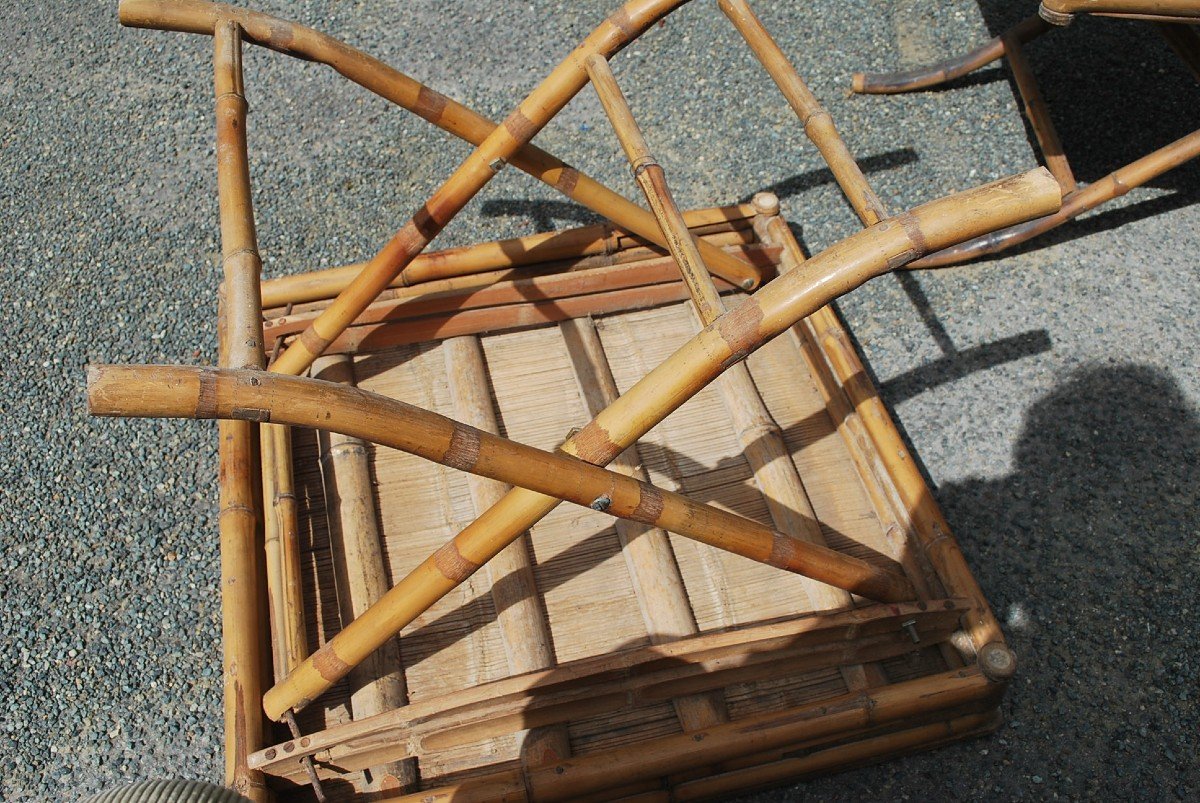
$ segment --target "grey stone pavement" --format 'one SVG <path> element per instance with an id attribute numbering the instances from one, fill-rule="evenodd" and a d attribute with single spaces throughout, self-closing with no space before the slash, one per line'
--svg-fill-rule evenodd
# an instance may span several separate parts
<path id="1" fill-rule="evenodd" d="M 84 409 L 85 363 L 212 361 L 218 250 L 209 38 L 118 28 L 115 2 L 4 2 L 0 64 L 0 298 L 4 302 L 0 482 L 0 799 L 69 800 L 122 780 L 167 776 L 219 779 L 221 747 L 215 427 L 207 422 L 91 420 Z M 997 735 L 751 799 L 907 800 L 1200 797 L 1198 532 L 1200 172 L 1194 164 L 1129 193 L 1117 204 L 1010 255 L 957 270 L 879 278 L 840 304 L 1021 660 Z M 1032 0 L 761 2 L 758 10 L 829 109 L 881 195 L 896 209 L 1032 167 L 1037 157 L 1005 70 L 990 67 L 946 90 L 891 98 L 845 96 L 853 69 L 919 65 L 981 41 L 1034 9 Z M 468 152 L 467 147 L 325 70 L 254 48 L 247 56 L 252 164 L 262 252 L 270 276 L 368 256 Z M 812 252 L 856 231 L 854 219 L 786 106 L 711 1 L 697 0 L 614 59 L 615 69 L 684 206 L 730 203 L 772 187 Z M 616 2 L 561 3 L 258 1 L 255 6 L 330 31 L 493 117 L 503 116 Z M 1200 90 L 1149 26 L 1088 19 L 1029 48 L 1069 153 L 1086 181 L 1200 124 Z M 504 171 L 436 243 L 463 244 L 594 220 L 517 171 Z M 537 142 L 634 197 L 635 190 L 593 93 L 586 88 Z"/>

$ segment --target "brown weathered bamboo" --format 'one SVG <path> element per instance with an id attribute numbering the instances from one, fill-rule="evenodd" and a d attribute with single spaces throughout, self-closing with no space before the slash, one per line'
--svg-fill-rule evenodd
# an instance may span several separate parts
<path id="1" fill-rule="evenodd" d="M 1068 25 L 1077 14 L 1133 15 L 1144 17 L 1190 19 L 1200 19 L 1200 5 L 1193 0 L 1042 0 L 1039 9 L 1039 14 L 1050 23 L 1057 25 Z"/>
<path id="2" fill-rule="evenodd" d="M 803 541 L 824 546 L 825 541 L 810 500 L 779 429 L 762 400 L 744 361 L 732 366 L 717 380 L 717 385 L 776 528 Z M 666 182 L 665 173 L 652 154 L 606 60 L 596 55 L 586 61 L 588 73 L 633 171 L 662 230 L 686 284 L 701 326 L 712 324 L 726 310 L 720 296 L 702 261 Z M 817 609 L 837 609 L 851 604 L 848 593 L 817 582 L 807 582 L 804 590 Z M 844 674 L 851 689 L 868 686 L 867 669 L 850 666 Z M 873 667 L 870 680 L 880 682 L 883 676 Z"/>
<path id="3" fill-rule="evenodd" d="M 616 529 L 651 644 L 662 644 L 695 635 L 698 631 L 686 590 L 667 534 L 663 529 L 618 519 Z M 590 414 L 595 415 L 617 400 L 619 393 L 592 318 L 572 318 L 559 325 L 574 367 L 578 386 Z M 727 720 L 723 702 L 717 695 L 698 694 L 679 697 L 671 700 L 684 731 L 698 730 Z M 649 482 L 648 476 L 635 457 L 635 446 L 613 461 L 612 470 L 643 482 Z"/>
<path id="4" fill-rule="evenodd" d="M 225 781 L 230 787 L 253 801 L 268 801 L 269 794 L 260 772 L 248 768 L 247 756 L 263 746 L 263 720 L 259 706 L 264 669 L 260 647 L 264 643 L 260 602 L 262 560 L 256 512 L 259 497 L 255 425 L 245 421 L 224 421 L 219 424 L 219 512 L 225 742 Z M 261 369 L 264 365 L 258 285 L 261 263 L 258 255 L 250 191 L 245 132 L 247 106 L 243 90 L 241 62 L 241 31 L 235 23 L 224 23 L 214 31 L 214 83 L 216 102 L 218 182 L 224 281 L 222 285 L 219 324 L 219 364 L 226 367 Z"/>
<path id="5" fill-rule="evenodd" d="M 565 800 L 604 789 L 615 776 L 630 782 L 654 778 L 786 745 L 796 745 L 797 749 L 822 744 L 845 732 L 900 722 L 920 714 L 966 706 L 995 697 L 996 689 L 975 669 L 964 669 L 942 673 L 792 709 L 753 716 L 692 734 L 661 737 L 573 759 L 534 771 L 498 773 L 396 799 L 400 801 L 454 801 L 460 803 L 500 799 L 550 801 Z"/>
<path id="6" fill-rule="evenodd" d="M 1057 212 L 1029 222 L 980 236 L 913 262 L 912 268 L 930 268 L 954 265 L 982 256 L 993 254 L 1029 240 L 1109 201 L 1195 158 L 1200 155 L 1200 130 L 1197 130 L 1155 151 L 1064 197 L 1062 205 Z"/>
<path id="7" fill-rule="evenodd" d="M 432 280 L 417 287 L 405 287 L 397 280 L 390 284 L 391 291 L 420 291 L 451 280 L 508 268 L 517 268 L 536 265 L 539 270 L 572 269 L 600 263 L 605 259 L 640 259 L 649 254 L 662 252 L 662 247 L 646 248 L 647 239 L 607 225 L 586 226 L 561 232 L 544 233 L 421 254 L 414 260 L 413 265 L 432 264 L 428 272 L 456 274 L 450 279 Z M 265 309 L 332 298 L 344 289 L 362 269 L 366 263 L 356 263 L 327 269 L 275 278 L 263 283 L 263 302 Z M 750 205 L 739 205 L 685 212 L 689 227 L 704 238 L 705 247 L 721 250 L 721 246 L 746 241 L 720 235 L 749 229 Z M 727 256 L 746 262 L 742 254 L 734 252 Z M 762 265 L 746 263 L 761 273 Z"/>
<path id="8" fill-rule="evenodd" d="M 1002 36 L 997 36 L 984 45 L 959 57 L 948 59 L 937 64 L 908 71 L 882 74 L 854 73 L 852 79 L 852 92 L 865 94 L 888 94 L 908 92 L 940 85 L 964 76 L 1003 57 L 1008 43 L 1014 41 L 1025 44 L 1050 30 L 1049 24 L 1035 13 L 1019 23 Z"/>
<path id="9" fill-rule="evenodd" d="M 701 332 L 563 444 L 562 450 L 590 463 L 605 465 L 727 368 L 806 315 L 871 278 L 887 272 L 928 251 L 1057 208 L 1062 199 L 1057 183 L 1044 167 L 925 205 L 859 233 L 813 258 L 801 279 L 795 272 L 770 283 L 738 308 Z M 453 539 L 450 546 L 462 560 L 440 568 L 432 556 L 408 577 L 423 594 L 408 599 L 381 619 L 390 623 L 409 621 L 459 583 L 464 570 L 483 563 L 556 506 L 558 498 L 516 488 Z M 268 713 L 278 715 L 330 685 L 312 666 L 312 658 L 292 676 L 303 671 L 303 682 L 277 684 L 264 698 Z M 373 626 L 362 626 L 363 646 L 380 634 L 368 635 Z M 345 662 L 334 653 L 335 667 Z M 382 626 L 380 633 L 395 632 Z"/>
<path id="10" fill-rule="evenodd" d="M 778 87 L 799 118 L 807 136 L 817 147 L 843 191 L 855 209 L 867 209 L 872 211 L 870 223 L 874 223 L 886 216 L 883 205 L 866 180 L 856 162 L 838 133 L 832 118 L 805 84 L 780 48 L 744 0 L 719 0 L 720 8 L 732 22 Z"/>
<path id="11" fill-rule="evenodd" d="M 1022 47 L 1014 32 L 1009 32 L 1003 35 L 1005 54 L 1024 105 L 1024 112 L 1031 124 L 1048 168 L 1062 186 L 1064 195 L 1074 191 L 1077 187 L 1077 183 L 1039 87 L 1026 58 Z"/>
<path id="12" fill-rule="evenodd" d="M 888 640 L 905 635 L 899 623 L 913 619 L 923 639 L 933 644 L 946 634 L 968 601 L 950 599 L 892 605 L 873 605 L 840 611 L 807 614 L 793 619 L 697 635 L 665 643 L 575 661 L 550 670 L 509 677 L 423 700 L 367 720 L 341 724 L 307 735 L 304 740 L 281 743 L 251 756 L 251 766 L 282 777 L 300 777 L 292 767 L 295 756 L 310 755 L 322 762 L 353 767 L 384 748 L 399 756 L 421 756 L 452 740 L 471 740 L 486 730 L 499 732 L 516 717 L 536 717 L 549 721 L 568 721 L 599 697 L 606 706 L 642 705 L 664 698 L 676 686 L 700 682 L 716 687 L 747 667 L 774 666 L 776 661 L 801 660 L 829 666 L 831 654 L 839 655 L 838 660 L 853 661 L 866 651 L 887 651 L 898 655 L 912 646 Z"/>
<path id="13" fill-rule="evenodd" d="M 517 675 L 553 667 L 556 663 L 549 624 L 538 596 L 526 533 L 502 550 L 486 565 L 510 674 Z M 464 336 L 445 340 L 442 345 L 456 418 L 482 431 L 498 436 L 500 430 L 493 408 L 484 356 L 477 336 Z M 569 736 L 564 726 L 532 728 L 523 736 L 520 752 L 523 765 L 531 767 L 571 756 Z M 477 516 L 491 506 L 510 489 L 506 484 L 471 474 L 467 480 Z"/>
<path id="14" fill-rule="evenodd" d="M 326 64 L 353 82 L 477 147 L 496 131 L 497 124 L 372 57 L 316 30 L 265 14 L 202 0 L 120 0 L 119 15 L 123 25 L 210 35 L 220 20 L 230 19 L 239 23 L 248 40 L 270 49 L 306 60 Z M 628 200 L 536 146 L 526 144 L 507 159 L 511 164 L 629 231 L 662 245 L 651 215 Z M 709 265 L 726 279 L 746 290 L 757 286 L 762 274 L 732 257 L 701 246 Z M 609 18 L 622 25 L 632 24 L 635 17 L 618 12 Z M 687 0 L 677 0 L 671 8 Z M 654 13 L 665 14 L 669 9 Z"/>
<path id="15" fill-rule="evenodd" d="M 318 440 L 339 614 L 342 622 L 352 621 L 385 594 L 390 585 L 383 553 L 374 499 L 367 446 L 361 439 L 319 430 Z M 407 687 L 398 639 L 390 639 L 350 673 L 351 687 L 350 706 L 354 719 L 361 720 L 404 706 L 408 701 Z M 416 761 L 374 762 L 364 769 L 363 790 L 373 792 L 413 789 L 417 781 Z M 353 365 L 348 357 L 319 357 L 312 367 L 312 375 L 325 381 L 354 385 Z M 307 652 L 293 665 L 307 657 Z"/>
<path id="16" fill-rule="evenodd" d="M 614 265 L 544 274 L 540 272 L 514 279 L 495 278 L 484 285 L 473 284 L 459 285 L 460 279 L 446 280 L 454 283 L 447 289 L 426 292 L 423 288 L 441 287 L 442 283 L 390 290 L 384 297 L 370 305 L 354 322 L 354 326 L 396 322 L 441 313 L 453 313 L 523 303 L 542 302 L 609 291 L 680 281 L 673 257 L 648 258 L 643 257 L 636 261 L 614 260 Z M 298 307 L 287 313 L 266 320 L 264 331 L 267 342 L 301 332 L 319 313 L 319 307 L 312 309 Z M 777 250 L 759 244 L 734 247 L 749 261 L 766 266 L 778 255 Z M 732 285 L 718 279 L 718 286 L 723 292 L 733 289 Z"/>
<path id="17" fill-rule="evenodd" d="M 275 679 L 283 677 L 309 654 L 303 608 L 298 516 L 292 467 L 291 433 L 287 427 L 265 423 L 259 430 L 261 449 L 262 481 L 264 508 L 264 538 Z"/>

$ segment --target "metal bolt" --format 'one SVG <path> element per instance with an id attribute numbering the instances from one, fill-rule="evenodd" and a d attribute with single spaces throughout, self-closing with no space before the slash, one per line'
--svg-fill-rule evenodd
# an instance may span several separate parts
<path id="1" fill-rule="evenodd" d="M 602 495 L 593 500 L 590 505 L 591 509 L 601 512 L 604 512 L 608 510 L 612 503 L 612 499 L 607 495 Z"/>
<path id="2" fill-rule="evenodd" d="M 915 645 L 920 642 L 920 636 L 917 630 L 916 625 L 917 623 L 915 619 L 910 619 L 901 623 L 901 628 L 906 631 L 912 640 Z"/>

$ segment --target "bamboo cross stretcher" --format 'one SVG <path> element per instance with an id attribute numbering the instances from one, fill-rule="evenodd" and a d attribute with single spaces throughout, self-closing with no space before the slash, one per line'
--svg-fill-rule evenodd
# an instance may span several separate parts
<path id="1" fill-rule="evenodd" d="M 1200 128 L 1118 169 L 1092 184 L 1082 185 L 1076 179 L 1034 75 L 1023 52 L 1023 46 L 1057 28 L 1068 26 L 1077 15 L 1084 14 L 1153 23 L 1199 82 L 1200 76 L 1200 2 L 1193 0 L 1043 0 L 1037 12 L 977 49 L 931 66 L 890 74 L 854 74 L 851 91 L 866 94 L 891 94 L 915 91 L 945 84 L 1005 57 L 1024 105 L 1022 109 L 1033 130 L 1046 165 L 1061 186 L 1064 200 L 1060 209 L 1050 215 L 980 237 L 910 263 L 913 268 L 950 266 L 999 252 L 1029 240 L 1117 198 L 1200 155 Z"/>
<path id="2" fill-rule="evenodd" d="M 720 4 L 792 105 L 867 228 L 807 261 L 768 195 L 751 207 L 680 213 L 606 61 L 683 0 L 634 0 L 609 17 L 499 126 L 330 37 L 266 15 L 195 0 L 121 0 L 124 24 L 213 35 L 223 262 L 218 368 L 94 366 L 89 373 L 89 402 L 95 414 L 220 418 L 222 581 L 228 784 L 255 800 L 269 797 L 266 779 L 338 782 L 352 775 L 356 792 L 437 787 L 456 799 L 488 799 L 500 793 L 539 799 L 614 793 L 612 767 L 619 761 L 623 794 L 669 787 L 684 798 L 795 776 L 984 729 L 995 721 L 979 712 L 1013 671 L 1012 653 L 828 304 L 866 281 L 964 241 L 1052 213 L 1061 205 L 1059 185 L 1040 169 L 888 217 L 824 111 L 744 1 Z M 251 202 L 241 61 L 243 40 L 331 66 L 353 80 L 478 146 L 384 248 L 366 264 L 263 283 Z M 555 628 L 541 614 L 528 536 L 562 500 L 614 518 L 651 646 L 575 662 L 556 661 Z M 811 484 L 801 476 L 762 384 L 746 361 L 783 334 L 805 345 L 794 362 L 821 389 L 821 415 L 833 414 L 888 558 L 827 544 Z M 626 450 L 715 382 L 774 526 L 656 485 Z M 501 424 L 481 388 L 496 369 L 481 337 L 495 331 L 538 331 L 557 323 L 592 419 L 550 452 L 498 436 Z M 395 637 L 487 565 L 511 680 L 421 702 L 400 669 Z M 366 444 L 384 445 L 469 474 L 476 519 L 387 588 L 388 534 L 379 532 L 367 497 L 381 455 Z M 509 162 L 610 218 L 612 224 L 432 254 L 421 253 L 463 206 Z M 676 545 L 667 532 L 699 540 L 705 565 L 719 574 L 714 547 L 786 573 L 794 573 L 813 614 L 725 634 L 701 631 Z M 589 81 L 598 90 L 651 208 L 644 210 L 530 144 L 532 137 Z M 304 572 L 300 530 L 314 519 L 302 503 L 293 428 L 321 430 L 325 504 L 342 627 L 310 654 L 311 608 Z M 594 317 L 627 314 L 690 298 L 698 321 L 656 368 L 620 387 Z M 433 342 L 443 351 L 453 418 L 353 386 L 360 356 Z M 793 709 L 731 718 L 729 683 L 758 683 L 783 658 L 790 668 L 835 666 L 849 696 L 841 705 L 813 707 L 797 731 Z M 631 709 L 668 696 L 683 734 L 574 757 L 578 716 Z M 454 751 L 514 730 L 524 732 L 517 775 L 476 763 L 468 781 L 424 769 L 438 750 Z M 353 722 L 301 736 L 296 717 L 349 677 L 354 687 Z M 879 661 L 899 657 L 923 638 L 944 671 L 897 683 Z M 294 739 L 271 744 L 262 712 L 288 724 Z M 805 741 L 827 746 L 797 767 L 786 746 Z M 778 270 L 781 274 L 727 310 L 721 293 L 749 290 Z M 825 744 L 849 731 L 859 738 L 849 750 Z M 856 608 L 859 597 L 887 604 Z"/>

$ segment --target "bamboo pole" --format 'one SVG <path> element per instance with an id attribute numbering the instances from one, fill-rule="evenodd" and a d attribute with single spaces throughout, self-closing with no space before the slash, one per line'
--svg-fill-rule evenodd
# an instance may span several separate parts
<path id="1" fill-rule="evenodd" d="M 746 41 L 752 51 L 774 81 L 799 118 L 807 136 L 817 147 L 849 201 L 856 210 L 865 209 L 871 211 L 872 224 L 887 216 L 883 205 L 866 180 L 859 167 L 838 133 L 832 118 L 805 84 L 771 36 L 744 0 L 719 0 L 720 7 Z"/>
<path id="2" fill-rule="evenodd" d="M 883 74 L 853 73 L 851 92 L 867 94 L 890 94 L 914 91 L 940 85 L 964 76 L 1003 57 L 1008 45 L 1005 39 L 1025 44 L 1050 30 L 1050 24 L 1035 14 L 1028 17 L 1001 36 L 997 36 L 982 46 L 961 56 L 952 58 L 931 66 L 900 72 Z"/>
<path id="3" fill-rule="evenodd" d="M 221 20 L 231 19 L 239 23 L 250 42 L 309 61 L 326 64 L 355 83 L 475 146 L 481 146 L 496 129 L 497 124 L 387 65 L 321 32 L 268 15 L 203 0 L 120 0 L 119 17 L 123 25 L 210 35 Z M 508 159 L 513 165 L 628 230 L 653 241 L 658 234 L 649 213 L 548 153 L 527 143 Z M 748 290 L 756 287 L 762 275 L 731 256 L 702 247 L 709 264 L 724 278 Z M 618 12 L 611 19 L 632 29 L 637 15 Z M 631 31 L 631 39 L 646 27 Z"/>
<path id="4" fill-rule="evenodd" d="M 180 366 L 96 366 L 89 370 L 89 396 L 94 414 L 159 417 L 220 418 L 276 422 L 336 431 L 395 448 L 447 466 L 529 489 L 616 516 L 654 525 L 789 571 L 813 575 L 873 599 L 900 601 L 913 597 L 907 579 L 847 555 L 796 540 L 743 517 L 646 484 L 558 452 L 546 452 L 492 435 L 420 408 L 374 394 L 321 381 L 267 373 Z M 470 561 L 454 541 L 414 572 L 415 577 L 454 569 L 459 582 L 474 572 L 483 561 Z M 350 644 L 369 627 L 360 624 L 371 615 L 350 624 L 322 650 L 339 641 Z M 389 592 L 389 602 L 403 598 L 404 581 Z"/>
<path id="5" fill-rule="evenodd" d="M 367 447 L 361 439 L 318 430 L 320 458 L 340 619 L 346 624 L 352 621 L 385 594 L 390 585 L 377 520 Z M 350 673 L 351 688 L 350 707 L 355 720 L 361 720 L 402 707 L 409 701 L 399 639 L 391 638 Z M 364 769 L 363 791 L 374 792 L 413 789 L 418 779 L 416 761 L 408 760 L 376 763 Z M 312 375 L 323 380 L 354 386 L 353 361 L 343 356 L 320 357 L 313 365 Z"/>
<path id="6" fill-rule="evenodd" d="M 516 675 L 552 667 L 556 664 L 549 624 L 539 598 L 529 551 L 528 533 L 524 533 L 497 554 L 486 566 L 510 673 Z M 478 338 L 473 335 L 447 339 L 442 345 L 456 418 L 482 431 L 496 435 L 500 432 L 493 407 L 484 355 Z M 565 726 L 532 728 L 522 737 L 520 755 L 523 766 L 534 766 L 571 756 L 569 736 Z M 509 485 L 471 474 L 467 480 L 477 516 L 489 508 L 509 490 Z"/>
<path id="7" fill-rule="evenodd" d="M 1047 106 L 1018 39 L 1010 32 L 1003 36 L 1005 53 L 1023 103 L 1025 114 L 1033 129 L 1047 167 L 1059 182 L 1065 195 L 1077 189 L 1077 183 L 1052 120 Z"/>
<path id="8" fill-rule="evenodd" d="M 765 342 L 839 295 L 928 251 L 1055 209 L 1061 201 L 1056 181 L 1042 168 L 925 205 L 852 236 L 809 261 L 807 270 L 781 276 L 691 340 L 562 446 L 564 452 L 596 464 L 606 464 L 722 372 Z M 442 565 L 432 556 L 409 576 L 406 590 L 421 589 L 420 596 L 411 595 L 396 609 L 375 617 L 388 624 L 377 629 L 385 638 L 437 600 L 470 573 L 552 509 L 559 499 L 536 492 L 513 490 L 438 552 Z M 329 687 L 310 659 L 288 680 L 269 691 L 263 702 L 272 718 Z M 346 665 L 344 657 L 318 652 L 318 662 L 333 675 Z M 356 653 L 369 643 L 371 624 L 357 628 L 364 638 Z M 118 368 L 92 372 L 96 381 Z M 817 548 L 797 542 L 791 545 L 806 552 Z M 92 393 L 98 406 L 112 402 Z"/>
<path id="9" fill-rule="evenodd" d="M 777 530 L 806 542 L 826 546 L 816 514 L 779 429 L 762 400 L 745 361 L 729 367 L 716 383 Z M 606 60 L 595 55 L 586 61 L 589 76 L 629 161 L 635 177 L 659 223 L 686 284 L 701 326 L 708 326 L 725 312 L 724 304 L 704 265 L 669 189 L 662 167 L 655 161 Z M 816 610 L 843 608 L 852 603 L 847 592 L 816 582 L 806 582 L 803 587 Z M 853 689 L 868 685 L 863 667 L 850 667 L 845 674 Z M 879 673 L 872 672 L 874 681 L 883 679 Z"/>
<path id="10" fill-rule="evenodd" d="M 1116 170 L 1100 180 L 1087 185 L 1064 197 L 1059 211 L 1031 221 L 977 237 L 910 263 L 910 268 L 931 268 L 955 265 L 982 256 L 996 253 L 1029 240 L 1109 201 L 1195 158 L 1200 155 L 1200 128 L 1168 145 Z"/>
<path id="11" fill-rule="evenodd" d="M 1039 14 L 1050 23 L 1057 25 L 1068 25 L 1076 14 L 1102 14 L 1151 16 L 1157 18 L 1165 17 L 1187 19 L 1200 18 L 1200 5 L 1194 0 L 1042 0 L 1039 9 Z"/>
<path id="12" fill-rule="evenodd" d="M 1200 35 L 1194 25 L 1170 22 L 1160 22 L 1155 25 L 1160 33 L 1177 55 L 1185 64 L 1197 81 L 1200 81 Z"/>
<path id="13" fill-rule="evenodd" d="M 218 427 L 221 587 L 226 784 L 255 803 L 271 799 L 261 773 L 248 768 L 247 756 L 263 746 L 263 719 L 259 708 L 263 675 L 261 619 L 261 547 L 256 513 L 258 491 L 254 461 L 256 434 L 254 424 L 244 421 L 222 421 Z M 218 184 L 224 279 L 221 288 L 218 362 L 222 367 L 261 369 L 264 365 L 258 283 L 261 264 L 258 256 L 250 192 L 245 133 L 246 111 L 241 64 L 241 31 L 235 23 L 226 23 L 214 30 L 214 85 L 216 100 Z"/>
<path id="14" fill-rule="evenodd" d="M 646 629 L 652 644 L 668 643 L 699 633 L 694 615 L 672 547 L 665 530 L 618 519 L 616 529 Z M 572 318 L 559 325 L 574 367 L 578 386 L 589 412 L 592 417 L 616 401 L 619 393 L 592 318 Z M 698 730 L 727 720 L 723 697 L 719 692 L 715 694 L 695 694 L 673 698 L 672 703 L 684 731 Z M 613 461 L 613 470 L 643 482 L 649 482 L 649 477 L 636 459 L 636 445 Z"/>

